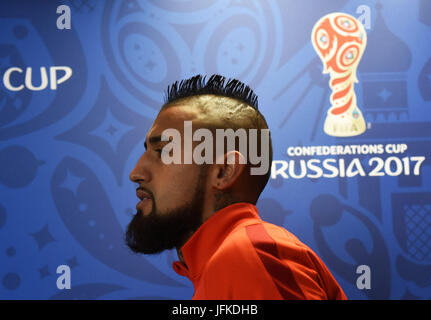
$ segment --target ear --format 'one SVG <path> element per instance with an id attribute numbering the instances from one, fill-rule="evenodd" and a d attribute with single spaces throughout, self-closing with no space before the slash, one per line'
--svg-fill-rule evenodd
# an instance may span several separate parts
<path id="1" fill-rule="evenodd" d="M 239 152 L 234 150 L 228 152 L 217 159 L 216 164 L 214 164 L 212 174 L 212 187 L 218 190 L 224 190 L 232 186 L 236 182 L 243 171 L 245 169 L 246 163 L 244 156 Z"/>

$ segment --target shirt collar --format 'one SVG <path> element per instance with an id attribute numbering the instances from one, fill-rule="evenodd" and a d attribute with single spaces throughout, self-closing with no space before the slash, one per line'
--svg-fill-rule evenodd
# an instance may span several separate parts
<path id="1" fill-rule="evenodd" d="M 230 205 L 216 212 L 202 224 L 181 249 L 187 267 L 182 263 L 178 261 L 173 263 L 174 270 L 179 274 L 187 277 L 192 280 L 199 276 L 206 263 L 230 232 L 244 222 L 253 223 L 257 223 L 261 220 L 258 214 L 257 208 L 253 204 L 243 202 Z"/>

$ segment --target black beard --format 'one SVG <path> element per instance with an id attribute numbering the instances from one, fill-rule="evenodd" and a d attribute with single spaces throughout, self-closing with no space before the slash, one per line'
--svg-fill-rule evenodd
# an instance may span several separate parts
<path id="1" fill-rule="evenodd" d="M 157 211 L 156 204 L 152 196 L 152 211 L 146 217 L 139 210 L 135 215 L 127 228 L 125 240 L 129 248 L 136 253 L 153 254 L 168 250 L 182 246 L 186 239 L 199 228 L 202 223 L 202 216 L 205 193 L 206 171 L 203 167 L 200 172 L 192 200 L 184 205 L 180 207 L 164 212 Z"/>

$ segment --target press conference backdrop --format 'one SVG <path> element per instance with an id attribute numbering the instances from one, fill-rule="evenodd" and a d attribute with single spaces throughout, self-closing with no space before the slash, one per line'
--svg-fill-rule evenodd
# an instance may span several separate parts
<path id="1" fill-rule="evenodd" d="M 5 299 L 190 299 L 194 293 L 191 282 L 173 272 L 172 262 L 178 259 L 174 250 L 153 256 L 133 255 L 124 243 L 124 230 L 136 211 L 135 185 L 127 177 L 144 150 L 145 136 L 163 102 L 163 91 L 174 81 L 200 74 L 219 74 L 239 79 L 254 88 L 259 97 L 259 108 L 266 118 L 272 133 L 275 159 L 270 181 L 257 205 L 263 219 L 284 227 L 313 249 L 327 265 L 350 299 L 431 299 L 431 0 L 346 1 L 250 0 L 168 0 L 124 1 L 66 0 L 62 1 L 0 1 L 0 298 Z M 366 32 L 366 46 L 355 71 L 358 82 L 351 81 L 358 111 L 351 117 L 364 119 L 364 132 L 343 136 L 325 133 L 324 126 L 336 89 L 330 87 L 330 77 L 311 40 L 314 25 L 329 12 L 347 14 L 359 21 Z M 70 290 L 59 278 L 70 274 Z"/>

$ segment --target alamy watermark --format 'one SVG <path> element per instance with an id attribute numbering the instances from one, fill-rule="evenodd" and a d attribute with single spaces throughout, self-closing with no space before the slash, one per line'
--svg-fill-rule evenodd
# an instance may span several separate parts
<path id="1" fill-rule="evenodd" d="M 57 277 L 56 285 L 59 290 L 70 289 L 71 289 L 71 270 L 69 266 L 67 265 L 59 265 L 57 268 L 56 273 L 59 274 L 58 279 Z"/>
<path id="2" fill-rule="evenodd" d="M 371 268 L 367 265 L 359 265 L 356 270 L 356 274 L 360 274 L 359 275 L 356 281 L 356 285 L 359 290 L 370 289 L 371 289 Z"/>
<path id="3" fill-rule="evenodd" d="M 65 5 L 59 5 L 57 8 L 56 13 L 60 15 L 57 19 L 56 22 L 57 29 L 62 30 L 67 29 L 65 30 L 70 30 L 71 28 L 71 11 L 69 6 Z"/>
<path id="4" fill-rule="evenodd" d="M 251 167 L 250 171 L 251 175 L 265 175 L 269 169 L 269 152 L 270 136 L 269 129 L 248 129 L 248 135 L 246 129 L 241 128 L 234 131 L 232 128 L 215 130 L 215 139 L 211 130 L 204 128 L 200 128 L 193 132 L 192 121 L 184 121 L 184 130 L 183 139 L 181 134 L 178 130 L 173 128 L 165 129 L 162 133 L 160 141 L 169 142 L 162 148 L 161 157 L 163 163 L 168 164 L 213 164 L 215 158 L 215 163 L 222 165 L 225 161 L 224 157 L 226 149 L 228 152 L 228 156 L 226 160 L 227 164 L 234 164 L 236 160 L 234 155 L 228 151 L 237 150 L 242 156 L 237 160 L 241 164 L 249 163 L 257 167 Z M 193 142 L 200 142 L 200 143 L 193 148 Z M 214 140 L 215 142 L 215 149 L 216 157 L 214 157 Z M 259 136 L 260 132 L 260 143 L 258 142 Z M 238 148 L 235 147 L 238 140 Z M 182 156 L 184 150 L 184 160 Z"/>

